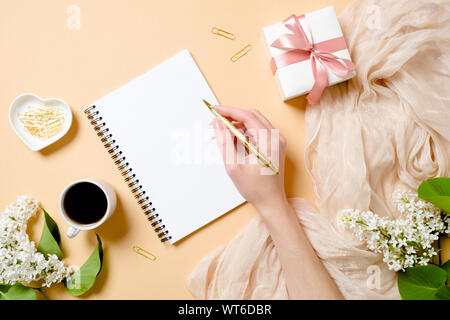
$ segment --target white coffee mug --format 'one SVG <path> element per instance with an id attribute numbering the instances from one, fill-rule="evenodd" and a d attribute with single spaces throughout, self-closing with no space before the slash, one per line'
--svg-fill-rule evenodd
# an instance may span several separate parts
<path id="1" fill-rule="evenodd" d="M 72 238 L 76 236 L 81 230 L 90 230 L 96 228 L 104 223 L 113 213 L 116 207 L 117 200 L 116 195 L 113 189 L 106 181 L 96 178 L 91 178 L 87 179 L 82 179 L 71 183 L 65 187 L 61 194 L 60 199 L 60 210 L 61 214 L 70 227 L 66 233 L 67 237 Z M 88 182 L 94 184 L 100 188 L 103 192 L 105 196 L 107 201 L 107 205 L 106 212 L 100 220 L 93 223 L 87 224 L 82 224 L 78 223 L 70 218 L 65 210 L 64 205 L 64 200 L 67 193 L 73 186 L 82 182 Z"/>

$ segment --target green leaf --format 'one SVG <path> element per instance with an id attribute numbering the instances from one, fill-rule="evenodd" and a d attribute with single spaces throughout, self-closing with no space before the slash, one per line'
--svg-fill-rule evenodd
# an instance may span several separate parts
<path id="1" fill-rule="evenodd" d="M 442 178 L 435 178 L 427 180 L 421 183 L 418 189 L 418 195 L 419 197 L 432 203 L 442 209 L 446 211 L 450 211 L 450 178 L 440 177 Z"/>
<path id="2" fill-rule="evenodd" d="M 8 285 L 2 285 L 4 284 L 0 285 L 0 300 L 36 300 L 36 293 L 34 289 L 29 287 L 24 286 L 20 284 L 17 284 L 12 286 Z"/>
<path id="3" fill-rule="evenodd" d="M 435 300 L 437 299 L 436 295 L 439 288 L 445 284 L 447 277 L 446 272 L 441 268 L 435 265 L 427 265 L 425 266 L 418 266 L 407 268 L 405 272 L 398 272 L 398 287 L 401 297 L 405 300 Z"/>
<path id="4" fill-rule="evenodd" d="M 4 292 L 3 293 L 8 291 L 10 289 L 11 285 L 7 284 L 0 284 L 0 292 Z"/>
<path id="5" fill-rule="evenodd" d="M 67 283 L 65 282 L 66 291 L 75 296 L 81 295 L 88 291 L 94 284 L 97 276 L 101 270 L 102 266 L 103 254 L 102 243 L 100 237 L 96 234 L 98 243 L 95 249 L 88 259 L 79 270 L 74 273 L 71 278 L 71 281 Z"/>
<path id="6" fill-rule="evenodd" d="M 59 259 L 63 259 L 63 254 L 59 246 L 60 241 L 61 239 L 58 227 L 56 223 L 46 211 L 42 209 L 44 213 L 45 217 L 45 221 L 40 241 L 39 240 L 38 251 L 44 254 L 46 257 L 51 254 L 55 254 Z"/>
<path id="7" fill-rule="evenodd" d="M 439 287 L 436 294 L 436 297 L 441 300 L 450 300 L 450 287 L 448 286 L 442 285 L 444 286 Z"/>
<path id="8" fill-rule="evenodd" d="M 414 247 L 418 247 L 418 246 L 417 242 L 413 241 L 407 241 L 407 245 Z"/>
<path id="9" fill-rule="evenodd" d="M 447 274 L 447 281 L 450 281 L 450 261 L 449 259 L 446 263 L 441 266 L 441 268 L 445 270 Z"/>

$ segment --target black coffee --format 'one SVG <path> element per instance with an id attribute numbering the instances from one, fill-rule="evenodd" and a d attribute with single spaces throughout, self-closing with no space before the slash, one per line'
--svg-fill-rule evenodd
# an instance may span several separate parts
<path id="1" fill-rule="evenodd" d="M 90 224 L 99 221 L 105 215 L 107 208 L 107 200 L 106 196 L 101 188 L 94 184 L 89 182 L 81 182 L 72 186 L 66 193 L 63 204 L 65 211 L 70 218 L 74 221 L 81 224 Z"/>

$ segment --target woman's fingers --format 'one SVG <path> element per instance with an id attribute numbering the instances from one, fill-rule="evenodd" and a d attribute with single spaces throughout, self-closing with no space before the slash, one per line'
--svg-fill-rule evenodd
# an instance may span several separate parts
<path id="1" fill-rule="evenodd" d="M 262 121 L 258 118 L 256 116 L 253 112 L 246 110 L 221 105 L 217 105 L 213 107 L 217 112 L 223 116 L 229 117 L 235 120 L 243 123 L 247 129 L 258 129 L 266 127 Z"/>
<path id="2" fill-rule="evenodd" d="M 225 166 L 227 166 L 227 164 L 234 163 L 236 158 L 236 149 L 234 141 L 234 137 L 228 129 L 223 125 L 219 119 L 215 118 L 212 123 L 214 130 L 215 138 L 220 151 L 222 155 Z"/>
<path id="3" fill-rule="evenodd" d="M 268 130 L 274 129 L 272 125 L 269 121 L 259 110 L 255 109 L 251 110 L 251 112 L 264 124 Z"/>
<path id="4" fill-rule="evenodd" d="M 245 132 L 246 128 L 244 124 L 241 122 L 233 121 L 232 123 L 234 127 L 235 127 L 241 131 L 241 132 Z"/>
<path id="5" fill-rule="evenodd" d="M 261 151 L 269 153 L 271 152 L 271 138 L 273 127 L 268 119 L 263 116 L 262 113 L 257 110 L 244 110 L 232 107 L 218 105 L 213 108 L 222 115 L 239 123 L 239 129 L 245 126 L 245 134 L 249 139 L 251 143 L 258 147 Z"/>

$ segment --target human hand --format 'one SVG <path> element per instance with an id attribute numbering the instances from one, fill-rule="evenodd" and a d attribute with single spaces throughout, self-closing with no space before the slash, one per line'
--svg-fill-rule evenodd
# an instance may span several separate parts
<path id="1" fill-rule="evenodd" d="M 247 153 L 243 144 L 235 137 L 231 133 L 222 123 L 219 119 L 215 118 L 212 123 L 214 128 L 216 140 L 221 151 L 227 173 L 233 181 L 239 191 L 248 202 L 254 205 L 261 214 L 274 211 L 287 203 L 284 185 L 284 168 L 286 152 L 286 140 L 258 110 L 246 110 L 230 107 L 217 105 L 213 107 L 217 112 L 226 117 L 247 136 L 252 144 L 257 147 L 260 152 L 279 168 L 279 175 L 275 174 L 268 168 L 252 153 Z"/>
<path id="2" fill-rule="evenodd" d="M 246 153 L 242 143 L 235 138 L 219 119 L 213 121 L 217 143 L 222 153 L 227 172 L 242 195 L 259 211 L 276 249 L 282 268 L 289 297 L 293 299 L 343 299 L 342 295 L 314 250 L 298 219 L 296 211 L 287 201 L 284 186 L 284 165 L 286 153 L 286 141 L 262 114 L 256 110 L 249 111 L 223 106 L 215 106 L 214 109 L 223 116 L 227 117 L 238 128 L 244 133 L 255 146 L 279 168 L 279 175 L 275 174 L 261 163 L 253 153 Z"/>

